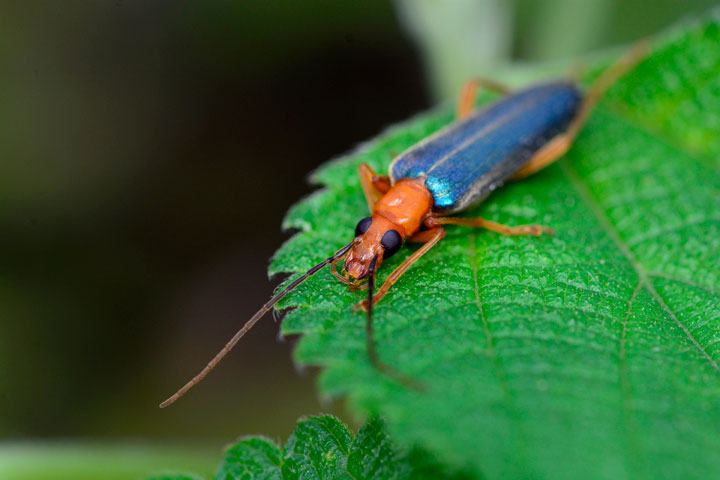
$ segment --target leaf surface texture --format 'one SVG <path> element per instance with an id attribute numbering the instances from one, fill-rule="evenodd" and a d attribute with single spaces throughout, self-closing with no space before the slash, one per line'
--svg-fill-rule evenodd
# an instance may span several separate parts
<path id="1" fill-rule="evenodd" d="M 655 41 L 651 55 L 613 87 L 592 115 L 570 152 L 559 162 L 523 181 L 507 184 L 465 216 L 479 216 L 506 224 L 541 224 L 554 228 L 553 237 L 505 237 L 487 231 L 448 226 L 448 236 L 409 270 L 375 309 L 375 339 L 381 359 L 422 382 L 427 391 L 419 392 L 394 383 L 371 368 L 366 351 L 363 314 L 351 312 L 365 293 L 349 291 L 326 271 L 317 274 L 280 305 L 295 308 L 282 324 L 284 334 L 304 334 L 295 355 L 298 363 L 324 366 L 320 389 L 328 395 L 347 395 L 356 412 L 383 414 L 394 440 L 427 448 L 450 465 L 470 468 L 478 478 L 710 478 L 720 472 L 720 115 L 720 31 L 717 15 L 671 31 Z M 450 109 L 438 109 L 393 128 L 349 155 L 329 163 L 313 175 L 325 188 L 291 208 L 284 225 L 302 230 L 279 249 L 270 272 L 303 272 L 352 239 L 355 222 L 368 214 L 355 169 L 364 161 L 383 174 L 394 156 L 453 120 Z M 379 282 L 417 247 L 409 245 L 382 266 Z"/>

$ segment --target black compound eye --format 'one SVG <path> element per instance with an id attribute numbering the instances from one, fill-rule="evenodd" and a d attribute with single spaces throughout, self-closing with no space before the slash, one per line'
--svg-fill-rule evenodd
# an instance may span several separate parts
<path id="1" fill-rule="evenodd" d="M 356 237 L 361 235 L 365 233 L 369 228 L 372 222 L 372 218 L 370 217 L 366 217 L 359 221 L 356 227 L 355 231 L 355 235 Z"/>
<path id="2" fill-rule="evenodd" d="M 393 230 L 389 230 L 385 232 L 381 240 L 381 244 L 385 251 L 383 256 L 385 259 L 390 257 L 395 254 L 399 250 L 402 245 L 402 237 L 397 231 Z"/>

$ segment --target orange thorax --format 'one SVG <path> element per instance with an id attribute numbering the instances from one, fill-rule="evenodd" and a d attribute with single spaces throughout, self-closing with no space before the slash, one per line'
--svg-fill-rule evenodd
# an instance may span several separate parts
<path id="1" fill-rule="evenodd" d="M 401 229 L 397 230 L 405 239 L 417 232 L 426 216 L 430 213 L 434 203 L 432 195 L 426 186 L 424 178 L 403 178 L 396 182 L 386 194 L 377 201 L 373 209 L 373 217 L 380 215 Z"/>
<path id="2" fill-rule="evenodd" d="M 381 198 L 375 204 L 372 214 L 372 222 L 366 231 L 355 239 L 354 243 L 345 260 L 346 275 L 358 279 L 362 279 L 367 275 L 371 263 L 374 257 L 378 268 L 382 262 L 385 252 L 382 243 L 383 236 L 390 230 L 395 230 L 404 240 L 419 230 L 424 220 L 431 211 L 433 204 L 433 197 L 425 185 L 425 180 L 421 178 L 415 179 L 404 178 L 400 180 Z"/>

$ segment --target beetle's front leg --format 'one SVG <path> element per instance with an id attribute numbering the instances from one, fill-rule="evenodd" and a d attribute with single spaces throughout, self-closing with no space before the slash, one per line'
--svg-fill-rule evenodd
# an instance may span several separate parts
<path id="1" fill-rule="evenodd" d="M 416 251 L 392 272 L 387 278 L 381 287 L 373 296 L 373 306 L 382 299 L 395 282 L 400 278 L 411 265 L 426 253 L 445 236 L 445 230 L 441 227 L 437 227 L 420 232 L 408 238 L 409 241 L 425 243 L 424 245 Z M 368 300 L 364 300 L 354 307 L 354 312 L 360 309 L 367 310 Z"/>
<path id="2" fill-rule="evenodd" d="M 358 174 L 360 178 L 363 191 L 370 211 L 372 212 L 375 202 L 391 188 L 391 183 L 389 177 L 385 175 L 379 175 L 366 163 L 361 163 L 358 168 Z"/>
<path id="3" fill-rule="evenodd" d="M 510 92 L 510 88 L 505 85 L 488 78 L 480 77 L 476 77 L 466 82 L 463 87 L 456 106 L 456 119 L 462 119 L 474 111 L 478 89 L 483 88 L 502 95 L 506 95 Z"/>

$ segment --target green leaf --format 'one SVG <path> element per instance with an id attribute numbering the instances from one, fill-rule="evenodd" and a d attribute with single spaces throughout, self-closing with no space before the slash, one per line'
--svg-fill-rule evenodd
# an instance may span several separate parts
<path id="1" fill-rule="evenodd" d="M 124 480 L 128 479 L 199 480 L 207 478 L 201 475 L 179 473 L 185 471 L 212 472 L 217 460 L 215 449 L 197 445 L 193 447 L 165 446 L 154 445 L 146 441 L 134 444 L 109 443 L 100 441 L 90 442 L 76 442 L 65 440 L 47 442 L 35 440 L 28 441 L 4 440 L 0 445 L 0 480 L 29 480 L 33 479 L 52 480 Z M 172 471 L 168 471 L 167 465 L 173 465 Z"/>
<path id="2" fill-rule="evenodd" d="M 380 420 L 373 420 L 367 423 L 354 438 L 348 428 L 332 416 L 324 415 L 301 420 L 282 451 L 273 441 L 260 437 L 249 437 L 241 440 L 227 450 L 216 476 L 216 480 L 289 480 L 372 479 L 383 480 L 451 478 L 427 455 L 417 450 L 408 451 L 397 447 L 390 442 Z M 453 478 L 459 480 L 466 478 L 457 473 Z"/>
<path id="3" fill-rule="evenodd" d="M 363 315 L 351 310 L 364 293 L 350 292 L 323 270 L 281 303 L 284 308 L 295 307 L 283 323 L 284 334 L 304 334 L 295 353 L 298 363 L 324 366 L 320 388 L 328 395 L 347 395 L 356 412 L 383 414 L 394 440 L 427 448 L 451 465 L 468 467 L 484 478 L 710 478 L 720 472 L 720 123 L 720 30 L 717 14 L 671 31 L 655 41 L 652 55 L 608 91 L 571 150 L 560 162 L 524 181 L 508 184 L 466 216 L 480 216 L 507 224 L 537 223 L 553 227 L 555 236 L 535 238 L 503 237 L 491 232 L 449 226 L 446 239 L 414 265 L 376 308 L 376 341 L 381 359 L 421 381 L 427 391 L 420 392 L 400 386 L 371 368 L 366 353 Z M 354 169 L 362 161 L 385 173 L 393 156 L 453 120 L 450 108 L 441 108 L 393 128 L 349 155 L 322 167 L 312 178 L 326 187 L 292 208 L 284 226 L 302 230 L 281 248 L 271 266 L 271 273 L 305 271 L 352 238 L 355 222 L 368 214 Z M 379 281 L 417 247 L 410 246 L 384 264 Z"/>

